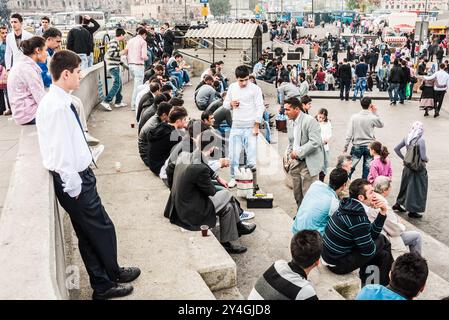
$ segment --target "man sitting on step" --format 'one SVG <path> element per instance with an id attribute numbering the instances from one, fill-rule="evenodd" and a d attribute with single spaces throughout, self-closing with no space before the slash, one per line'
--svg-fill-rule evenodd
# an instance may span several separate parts
<path id="1" fill-rule="evenodd" d="M 279 260 L 272 264 L 264 274 L 257 281 L 247 300 L 318 300 L 314 289 L 311 283 L 307 278 L 312 269 L 318 266 L 320 261 L 320 256 L 323 247 L 323 243 L 319 232 L 312 230 L 303 230 L 294 235 L 291 241 L 291 248 L 292 261 Z"/>
<path id="2" fill-rule="evenodd" d="M 246 247 L 236 245 L 230 242 L 237 240 L 240 236 L 252 233 L 256 229 L 256 224 L 244 224 L 240 218 L 240 207 L 238 202 L 227 189 L 217 191 L 212 181 L 213 172 L 208 165 L 211 155 L 216 148 L 216 143 L 221 143 L 221 138 L 209 129 L 198 136 L 196 143 L 198 148 L 191 153 L 187 152 L 181 153 L 178 157 L 173 176 L 173 182 L 170 195 L 165 209 L 164 216 L 170 219 L 170 222 L 190 231 L 199 231 L 202 225 L 206 225 L 213 229 L 216 225 L 217 216 L 219 217 L 220 225 L 219 241 L 229 253 L 239 254 L 247 251 Z"/>

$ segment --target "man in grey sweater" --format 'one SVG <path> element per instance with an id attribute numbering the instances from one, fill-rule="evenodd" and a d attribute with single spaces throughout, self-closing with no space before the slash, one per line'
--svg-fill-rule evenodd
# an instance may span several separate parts
<path id="1" fill-rule="evenodd" d="M 213 86 L 214 80 L 212 76 L 208 75 L 204 78 L 205 84 L 198 89 L 195 96 L 195 100 L 197 107 L 201 110 L 205 110 L 209 108 L 212 108 L 211 112 L 213 113 L 216 109 L 222 105 L 222 100 L 220 95 L 217 91 Z"/>
<path id="2" fill-rule="evenodd" d="M 374 127 L 381 128 L 385 125 L 384 124 L 377 113 L 377 107 L 372 104 L 372 100 L 368 96 L 361 99 L 362 112 L 352 115 L 348 128 L 343 153 L 346 153 L 350 143 L 352 143 L 352 146 L 350 154 L 352 157 L 352 167 L 349 176 L 350 179 L 359 161 L 363 158 L 363 169 L 362 178 L 366 179 L 368 177 L 370 164 L 372 158 L 369 151 L 369 144 L 375 140 L 374 131 Z"/>

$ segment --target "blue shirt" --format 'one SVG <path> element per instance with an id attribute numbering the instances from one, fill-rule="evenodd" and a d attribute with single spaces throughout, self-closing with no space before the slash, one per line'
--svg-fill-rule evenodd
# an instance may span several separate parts
<path id="1" fill-rule="evenodd" d="M 381 285 L 376 284 L 374 285 L 366 285 L 359 293 L 356 298 L 356 300 L 407 300 L 407 299 L 393 291 L 388 288 Z"/>
<path id="2" fill-rule="evenodd" d="M 42 71 L 42 73 L 41 73 L 44 85 L 45 88 L 49 88 L 52 83 L 52 80 L 51 75 L 48 68 L 48 61 L 45 63 L 41 63 L 39 62 L 38 64 Z M 49 48 L 47 50 L 49 58 L 50 57 L 52 57 L 55 51 Z"/>
<path id="3" fill-rule="evenodd" d="M 0 64 L 4 66 L 5 66 L 5 60 L 6 46 L 6 42 L 2 42 L 1 44 L 0 42 Z"/>
<path id="4" fill-rule="evenodd" d="M 337 208 L 338 210 L 339 201 L 338 197 L 334 190 L 324 183 L 320 181 L 315 181 L 310 187 L 301 203 L 292 227 L 293 235 L 302 230 L 316 230 L 323 234 L 330 216 Z"/>
<path id="5" fill-rule="evenodd" d="M 360 63 L 356 65 L 355 69 L 355 73 L 359 78 L 362 77 L 366 77 L 367 75 L 368 69 L 368 65 L 365 63 Z"/>

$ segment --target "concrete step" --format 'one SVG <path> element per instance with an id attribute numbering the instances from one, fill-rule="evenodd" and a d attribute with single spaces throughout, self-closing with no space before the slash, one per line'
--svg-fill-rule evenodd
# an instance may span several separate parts
<path id="1" fill-rule="evenodd" d="M 119 262 L 121 266 L 139 266 L 143 273 L 134 283 L 134 293 L 125 299 L 215 299 L 213 292 L 236 287 L 236 264 L 214 236 L 202 237 L 200 232 L 190 232 L 170 223 L 163 215 L 169 191 L 159 178 L 153 175 L 142 162 L 137 152 L 137 130 L 130 127 L 130 123 L 134 122 L 135 113 L 126 108 L 105 112 L 99 108 L 95 109 L 89 122 L 91 134 L 99 139 L 106 147 L 98 162 L 99 169 L 95 169 L 98 190 L 107 211 L 115 225 L 117 234 Z M 77 265 L 82 273 L 81 282 L 81 289 L 77 296 L 80 299 L 90 299 L 91 291 L 83 263 L 82 263 L 76 246 L 72 263 Z M 115 162 L 122 162 L 122 172 L 115 172 Z M 125 94 L 129 94 L 131 86 L 125 86 Z"/>

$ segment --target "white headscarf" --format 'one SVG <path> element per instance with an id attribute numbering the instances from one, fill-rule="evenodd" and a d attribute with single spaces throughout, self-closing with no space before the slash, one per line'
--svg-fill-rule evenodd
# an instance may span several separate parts
<path id="1" fill-rule="evenodd" d="M 416 141 L 423 136 L 423 123 L 419 121 L 415 121 L 412 125 L 411 129 L 406 140 L 406 144 L 408 147 L 412 141 Z"/>

